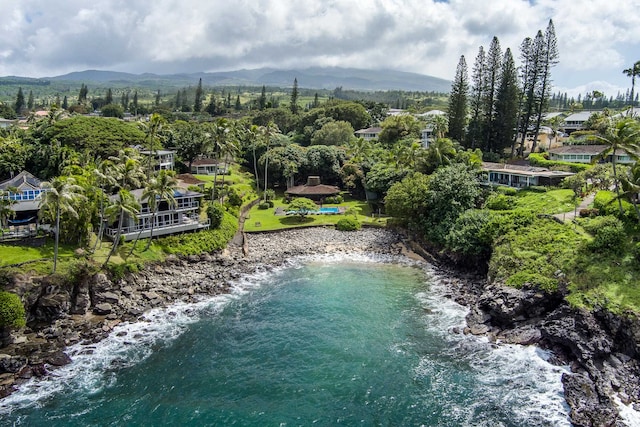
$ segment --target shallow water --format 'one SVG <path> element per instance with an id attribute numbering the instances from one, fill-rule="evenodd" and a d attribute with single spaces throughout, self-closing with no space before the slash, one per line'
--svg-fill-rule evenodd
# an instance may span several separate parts
<path id="1" fill-rule="evenodd" d="M 387 262 L 356 255 L 344 261 L 337 257 L 311 258 L 285 269 L 243 279 L 232 295 L 222 296 L 194 305 L 180 305 L 151 313 L 147 322 L 120 326 L 108 339 L 89 348 L 79 346 L 72 348 L 74 363 L 55 372 L 58 378 L 31 383 L 1 403 L 0 413 L 2 425 L 225 425 L 258 426 L 331 425 L 546 426 L 569 425 L 560 379 L 563 369 L 546 363 L 544 353 L 532 347 L 492 346 L 485 339 L 454 333 L 463 327 L 466 310 L 446 298 L 437 275 L 426 267 Z"/>

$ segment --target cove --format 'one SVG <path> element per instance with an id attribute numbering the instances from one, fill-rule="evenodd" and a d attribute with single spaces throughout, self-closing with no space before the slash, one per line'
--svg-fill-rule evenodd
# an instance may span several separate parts
<path id="1" fill-rule="evenodd" d="M 2 402 L 0 413 L 4 425 L 191 425 L 288 426 L 307 425 L 546 426 L 569 425 L 559 377 L 564 369 L 547 364 L 544 353 L 534 347 L 494 346 L 485 339 L 462 334 L 466 310 L 446 298 L 437 273 L 425 265 L 385 261 L 364 256 L 345 257 L 309 257 L 286 268 L 241 279 L 232 295 L 218 297 L 195 305 L 176 306 L 152 313 L 147 321 L 121 327 L 100 344 L 74 347 L 74 363 L 55 372 L 58 377 L 31 383 Z"/>

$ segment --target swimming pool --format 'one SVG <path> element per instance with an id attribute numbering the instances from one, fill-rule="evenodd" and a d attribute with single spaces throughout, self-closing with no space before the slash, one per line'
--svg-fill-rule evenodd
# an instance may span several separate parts
<path id="1" fill-rule="evenodd" d="M 339 207 L 322 207 L 317 210 L 312 211 L 308 211 L 305 213 L 309 215 L 326 214 L 339 214 L 340 212 Z M 286 211 L 286 215 L 294 215 L 298 214 L 298 211 L 290 210 L 291 211 Z"/>
<path id="2" fill-rule="evenodd" d="M 322 214 L 335 214 L 339 213 L 339 208 L 337 207 L 322 207 L 317 211 L 315 212 Z"/>

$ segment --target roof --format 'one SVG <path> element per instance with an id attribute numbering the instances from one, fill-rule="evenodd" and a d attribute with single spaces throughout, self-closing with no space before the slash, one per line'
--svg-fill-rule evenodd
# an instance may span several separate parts
<path id="1" fill-rule="evenodd" d="M 551 177 L 565 177 L 574 175 L 574 173 L 570 172 L 552 170 L 545 168 L 521 165 L 506 164 L 502 163 L 483 162 L 482 165 L 484 171 L 501 172 L 521 175 L 526 176 Z"/>
<path id="2" fill-rule="evenodd" d="M 6 189 L 10 187 L 16 187 L 21 190 L 31 188 L 40 188 L 41 184 L 41 180 L 37 178 L 27 171 L 22 171 L 17 175 L 10 179 L 0 183 L 0 189 Z"/>
<path id="3" fill-rule="evenodd" d="M 203 195 L 202 193 L 190 191 L 182 188 L 177 188 L 179 189 L 174 190 L 174 198 L 195 197 L 202 197 Z M 134 196 L 137 201 L 143 201 L 142 196 L 145 190 L 143 189 L 134 189 L 129 192 Z M 114 194 L 109 197 L 111 200 L 115 200 L 118 198 L 118 194 Z"/>
<path id="4" fill-rule="evenodd" d="M 153 151 L 154 155 L 161 155 L 176 154 L 176 152 L 171 150 L 155 150 Z M 151 152 L 148 150 L 139 150 L 140 153 L 144 155 L 149 155 Z"/>
<path id="5" fill-rule="evenodd" d="M 608 148 L 606 145 L 567 145 L 555 148 L 549 150 L 549 153 L 554 154 L 586 154 L 597 155 L 601 153 Z"/>
<path id="6" fill-rule="evenodd" d="M 310 195 L 329 195 L 338 194 L 340 190 L 335 186 L 326 185 L 322 184 L 316 185 L 302 185 L 289 188 L 286 193 L 299 196 Z"/>
<path id="7" fill-rule="evenodd" d="M 570 115 L 565 118 L 564 121 L 566 122 L 581 121 L 585 121 L 589 119 L 592 114 L 600 112 L 598 111 L 582 111 Z"/>
<path id="8" fill-rule="evenodd" d="M 222 163 L 222 162 L 216 159 L 206 158 L 200 158 L 202 159 L 197 159 L 192 162 L 192 166 L 197 166 L 216 165 Z"/>
<path id="9" fill-rule="evenodd" d="M 182 182 L 189 185 L 193 185 L 202 184 L 206 182 L 197 178 L 191 174 L 185 173 L 187 174 L 180 174 L 176 176 L 176 180 L 177 179 Z"/>
<path id="10" fill-rule="evenodd" d="M 544 120 L 548 120 L 564 114 L 563 112 L 548 112 L 543 115 Z"/>
<path id="11" fill-rule="evenodd" d="M 362 129 L 361 129 L 355 132 L 357 134 L 381 133 L 382 129 L 381 127 L 368 127 L 370 128 Z"/>

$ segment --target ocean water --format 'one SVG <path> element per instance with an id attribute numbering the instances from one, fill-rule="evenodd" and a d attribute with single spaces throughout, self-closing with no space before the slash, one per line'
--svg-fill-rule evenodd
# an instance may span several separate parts
<path id="1" fill-rule="evenodd" d="M 73 363 L 56 371 L 53 377 L 24 384 L 18 392 L 0 402 L 0 424 L 34 426 L 147 426 L 170 425 L 217 426 L 357 426 L 569 426 L 568 409 L 564 402 L 560 377 L 566 368 L 549 365 L 545 359 L 549 356 L 537 348 L 490 344 L 486 339 L 461 334 L 466 309 L 445 298 L 439 275 L 425 265 L 356 255 L 344 257 L 311 257 L 298 260 L 287 267 L 246 277 L 237 283 L 233 293 L 189 305 L 183 304 L 149 313 L 143 322 L 118 326 L 108 339 L 90 346 L 76 346 L 70 349 Z"/>

